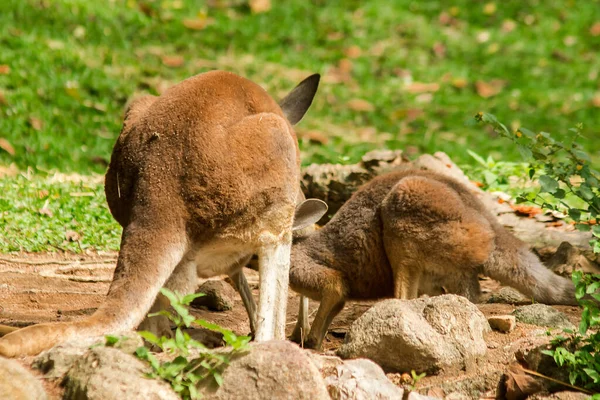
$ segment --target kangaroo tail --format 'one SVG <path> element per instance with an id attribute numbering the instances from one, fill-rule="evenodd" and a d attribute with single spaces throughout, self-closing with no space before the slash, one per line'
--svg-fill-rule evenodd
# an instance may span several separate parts
<path id="1" fill-rule="evenodd" d="M 513 287 L 536 302 L 547 304 L 578 305 L 575 296 L 575 287 L 571 280 L 558 275 L 544 266 L 536 255 L 530 251 L 524 243 L 505 232 L 498 235 L 495 249 L 488 260 L 484 265 L 484 274 L 506 285 Z"/>

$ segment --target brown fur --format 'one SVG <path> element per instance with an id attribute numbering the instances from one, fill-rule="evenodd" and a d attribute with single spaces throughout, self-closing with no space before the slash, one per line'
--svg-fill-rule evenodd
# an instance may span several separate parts
<path id="1" fill-rule="evenodd" d="M 333 318 L 343 307 L 345 300 L 372 299 L 391 297 L 410 299 L 424 293 L 441 294 L 440 282 L 450 292 L 461 294 L 475 302 L 479 294 L 478 274 L 482 273 L 516 288 L 536 301 L 553 304 L 576 304 L 572 281 L 554 274 L 545 268 L 525 244 L 508 232 L 472 193 L 464 186 L 451 178 L 432 172 L 417 170 L 404 170 L 377 177 L 357 191 L 325 227 L 292 247 L 290 282 L 292 289 L 321 303 L 306 342 L 307 347 L 319 347 Z M 307 327 L 300 317 L 292 338 L 297 341 Z"/>
<path id="2" fill-rule="evenodd" d="M 194 291 L 197 277 L 231 274 L 236 284 L 247 285 L 245 278 L 239 276 L 244 262 L 255 252 L 262 261 L 261 267 L 277 280 L 283 268 L 285 279 L 275 284 L 287 286 L 286 248 L 291 247 L 291 232 L 296 202 L 299 197 L 299 153 L 296 136 L 291 124 L 299 120 L 310 105 L 318 83 L 318 75 L 308 78 L 283 100 L 281 108 L 262 88 L 248 80 L 228 72 L 212 71 L 192 77 L 171 88 L 159 97 L 145 96 L 132 102 L 126 112 L 122 131 L 115 145 L 106 177 L 106 197 L 113 216 L 124 228 L 116 270 L 106 300 L 92 316 L 80 322 L 36 325 L 11 333 L 0 339 L 0 354 L 7 356 L 37 353 L 58 343 L 74 337 L 106 334 L 112 331 L 133 329 L 145 318 L 162 285 L 185 294 Z M 270 326 L 263 326 L 264 337 L 282 336 L 281 310 L 272 310 L 262 301 L 263 281 L 261 277 L 261 302 L 258 308 L 258 315 L 268 315 Z M 168 331 L 170 327 L 160 326 L 160 318 L 145 321 L 145 328 Z M 160 295 L 151 310 L 156 311 L 165 306 L 165 299 Z M 275 293 L 274 304 L 287 300 L 286 289 L 284 294 Z M 266 317 L 257 322 L 259 331 Z M 250 314 L 253 305 L 246 305 Z"/>

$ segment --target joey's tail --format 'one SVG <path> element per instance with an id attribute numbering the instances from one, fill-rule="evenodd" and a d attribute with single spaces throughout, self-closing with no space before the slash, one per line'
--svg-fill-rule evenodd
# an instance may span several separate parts
<path id="1" fill-rule="evenodd" d="M 537 256 L 527 248 L 525 244 L 506 232 L 501 232 L 497 237 L 495 249 L 484 266 L 484 274 L 516 289 L 536 302 L 547 304 L 578 305 L 575 296 L 575 287 L 571 280 L 556 274 L 543 265 Z"/>

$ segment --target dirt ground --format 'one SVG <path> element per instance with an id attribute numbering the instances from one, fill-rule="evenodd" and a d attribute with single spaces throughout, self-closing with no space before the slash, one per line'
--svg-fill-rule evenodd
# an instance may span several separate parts
<path id="1" fill-rule="evenodd" d="M 85 255 L 55 254 L 24 254 L 0 256 L 0 323 L 20 327 L 42 322 L 78 320 L 93 312 L 103 300 L 110 283 L 117 257 L 117 253 L 92 253 Z M 494 398 L 496 384 L 501 373 L 513 359 L 516 349 L 535 344 L 537 338 L 545 336 L 546 328 L 519 323 L 514 331 L 507 334 L 492 331 L 487 335 L 488 351 L 486 358 L 479 361 L 475 370 L 426 377 L 419 381 L 417 387 L 422 393 L 434 395 L 438 394 L 441 386 L 458 388 L 462 385 L 478 385 L 487 392 L 482 398 Z M 374 302 L 349 302 L 343 311 L 334 319 L 323 346 L 324 353 L 332 353 L 340 346 L 351 323 L 368 309 Z M 242 334 L 249 333 L 248 318 L 239 296 L 232 311 L 214 312 L 203 309 L 192 309 L 195 315 Z M 477 307 L 487 316 L 510 314 L 516 306 L 505 304 L 482 304 Z M 287 333 L 290 334 L 295 324 L 299 300 L 298 295 L 290 291 L 287 318 Z M 497 282 L 487 279 L 482 281 L 483 302 L 501 287 Z M 573 323 L 578 324 L 579 307 L 557 306 L 555 308 L 565 313 Z M 258 275 L 254 270 L 246 269 L 249 283 L 258 297 Z M 60 397 L 60 388 L 48 384 L 47 388 L 52 398 Z M 399 374 L 387 374 L 394 383 L 401 384 L 404 378 Z M 310 301 L 311 319 L 316 312 L 318 303 Z M 27 365 L 27 359 L 22 362 Z"/>

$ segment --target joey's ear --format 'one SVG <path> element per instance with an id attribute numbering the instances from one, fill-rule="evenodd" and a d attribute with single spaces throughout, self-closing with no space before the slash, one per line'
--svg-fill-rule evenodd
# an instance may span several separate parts
<path id="1" fill-rule="evenodd" d="M 327 204 L 323 201 L 318 199 L 308 199 L 296 206 L 294 221 L 292 230 L 298 230 L 306 228 L 306 227 L 315 223 L 320 220 L 323 215 L 327 212 L 328 208 Z"/>
<path id="2" fill-rule="evenodd" d="M 279 104 L 285 115 L 292 125 L 294 125 L 300 121 L 310 106 L 317 91 L 320 79 L 320 74 L 314 74 L 305 79 L 300 83 L 283 99 L 279 103 Z"/>

